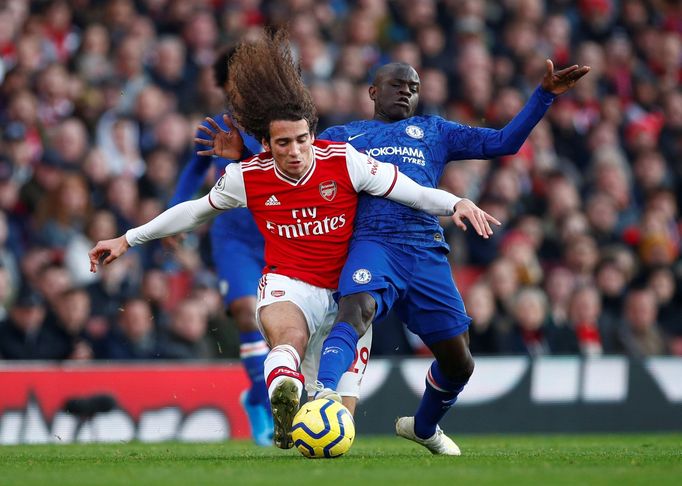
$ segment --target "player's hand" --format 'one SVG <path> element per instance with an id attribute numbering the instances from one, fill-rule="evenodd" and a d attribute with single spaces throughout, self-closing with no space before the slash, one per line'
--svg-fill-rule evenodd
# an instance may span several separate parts
<path id="1" fill-rule="evenodd" d="M 98 263 L 105 265 L 109 264 L 125 253 L 130 247 L 124 235 L 114 239 L 99 241 L 88 253 L 90 261 L 90 270 L 92 273 L 96 273 Z"/>
<path id="2" fill-rule="evenodd" d="M 582 66 L 574 65 L 558 71 L 554 71 L 554 66 L 552 60 L 546 59 L 546 71 L 541 84 L 543 89 L 550 92 L 555 95 L 559 95 L 574 87 L 577 81 L 587 74 L 592 69 L 588 66 Z"/>
<path id="3" fill-rule="evenodd" d="M 468 230 L 464 219 L 469 221 L 479 236 L 488 239 L 493 233 L 490 223 L 500 226 L 501 222 L 488 213 L 484 211 L 477 206 L 469 199 L 461 199 L 455 206 L 455 212 L 452 217 L 455 224 L 464 231 Z"/>
<path id="4" fill-rule="evenodd" d="M 199 138 L 194 138 L 194 142 L 198 145 L 206 146 L 212 148 L 197 151 L 197 155 L 204 156 L 216 156 L 231 160 L 240 160 L 244 147 L 244 143 L 240 133 L 235 127 L 232 121 L 228 115 L 224 114 L 223 119 L 229 130 L 223 130 L 211 117 L 206 117 L 205 121 L 209 124 L 211 129 L 203 125 L 199 125 L 198 129 L 207 135 L 209 139 Z"/>

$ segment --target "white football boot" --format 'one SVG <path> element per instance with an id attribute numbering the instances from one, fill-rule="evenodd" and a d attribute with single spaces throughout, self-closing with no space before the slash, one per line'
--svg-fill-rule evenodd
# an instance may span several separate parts
<path id="1" fill-rule="evenodd" d="M 401 417 L 396 422 L 395 428 L 397 435 L 413 441 L 427 448 L 433 455 L 445 455 L 458 456 L 462 454 L 459 448 L 442 430 L 439 426 L 436 426 L 436 431 L 433 436 L 423 439 L 417 436 L 414 431 L 414 417 Z"/>
<path id="2" fill-rule="evenodd" d="M 276 447 L 283 449 L 288 449 L 293 447 L 293 441 L 291 435 L 291 431 L 293 419 L 299 408 L 300 400 L 298 388 L 293 379 L 288 377 L 283 379 L 274 389 L 270 398 L 272 412 L 274 424 L 274 442 Z"/>

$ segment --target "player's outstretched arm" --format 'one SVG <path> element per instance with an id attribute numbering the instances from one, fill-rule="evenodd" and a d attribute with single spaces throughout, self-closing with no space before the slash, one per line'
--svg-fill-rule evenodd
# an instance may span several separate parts
<path id="1" fill-rule="evenodd" d="M 468 220 L 479 235 L 486 239 L 494 233 L 489 223 L 501 225 L 499 221 L 489 214 L 481 209 L 468 199 L 462 198 L 442 190 L 422 186 L 403 174 L 396 172 L 396 178 L 393 187 L 385 196 L 389 199 L 436 216 L 452 215 L 453 220 L 457 226 L 466 231 L 467 227 L 464 220 Z"/>
<path id="2" fill-rule="evenodd" d="M 493 234 L 493 230 L 490 224 L 492 223 L 498 226 L 502 223 L 485 211 L 481 209 L 469 199 L 463 198 L 455 206 L 455 212 L 452 217 L 455 224 L 464 231 L 468 230 L 464 219 L 469 221 L 479 236 L 487 239 Z"/>
<path id="3" fill-rule="evenodd" d="M 111 240 L 100 241 L 89 251 L 90 265 L 90 271 L 96 274 L 97 264 L 101 258 L 104 265 L 109 264 L 125 252 L 129 247 L 134 246 L 153 240 L 192 230 L 221 212 L 211 204 L 209 195 L 199 199 L 184 202 L 170 208 L 145 224 L 128 230 L 126 234 Z"/>
<path id="4" fill-rule="evenodd" d="M 223 130 L 211 117 L 206 117 L 205 121 L 209 124 L 211 128 L 199 124 L 198 129 L 207 135 L 209 139 L 199 138 L 194 138 L 194 142 L 198 145 L 209 147 L 208 149 L 197 151 L 197 155 L 204 156 L 216 156 L 231 160 L 241 160 L 244 149 L 244 142 L 239 131 L 234 125 L 228 114 L 224 114 L 223 119 L 229 130 Z"/>

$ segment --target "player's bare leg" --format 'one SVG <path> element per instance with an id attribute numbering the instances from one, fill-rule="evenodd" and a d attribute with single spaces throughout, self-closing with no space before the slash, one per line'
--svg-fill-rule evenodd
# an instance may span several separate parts
<path id="1" fill-rule="evenodd" d="M 267 306 L 260 309 L 259 318 L 267 340 L 272 348 L 265 362 L 264 372 L 266 377 L 274 423 L 274 442 L 277 447 L 287 449 L 292 447 L 291 430 L 293 418 L 299 408 L 303 385 L 303 376 L 299 371 L 301 356 L 304 356 L 308 338 L 308 327 L 304 316 L 299 307 L 290 302 L 279 302 Z"/>

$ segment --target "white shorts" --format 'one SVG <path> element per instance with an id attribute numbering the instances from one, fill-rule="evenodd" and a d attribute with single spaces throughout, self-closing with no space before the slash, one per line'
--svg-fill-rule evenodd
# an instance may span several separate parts
<path id="1" fill-rule="evenodd" d="M 261 308 L 277 302 L 290 302 L 296 305 L 302 312 L 306 320 L 309 332 L 309 341 L 301 365 L 301 372 L 304 374 L 308 390 L 316 382 L 319 365 L 319 361 L 323 343 L 330 331 L 336 319 L 338 307 L 333 298 L 333 291 L 308 284 L 300 280 L 273 273 L 269 273 L 262 276 L 259 282 L 256 313 L 257 322 L 261 332 L 265 336 L 259 316 Z M 356 357 L 349 370 L 342 375 L 337 390 L 340 395 L 359 398 L 360 385 L 366 369 L 371 348 L 372 327 L 359 339 L 356 349 Z"/>

